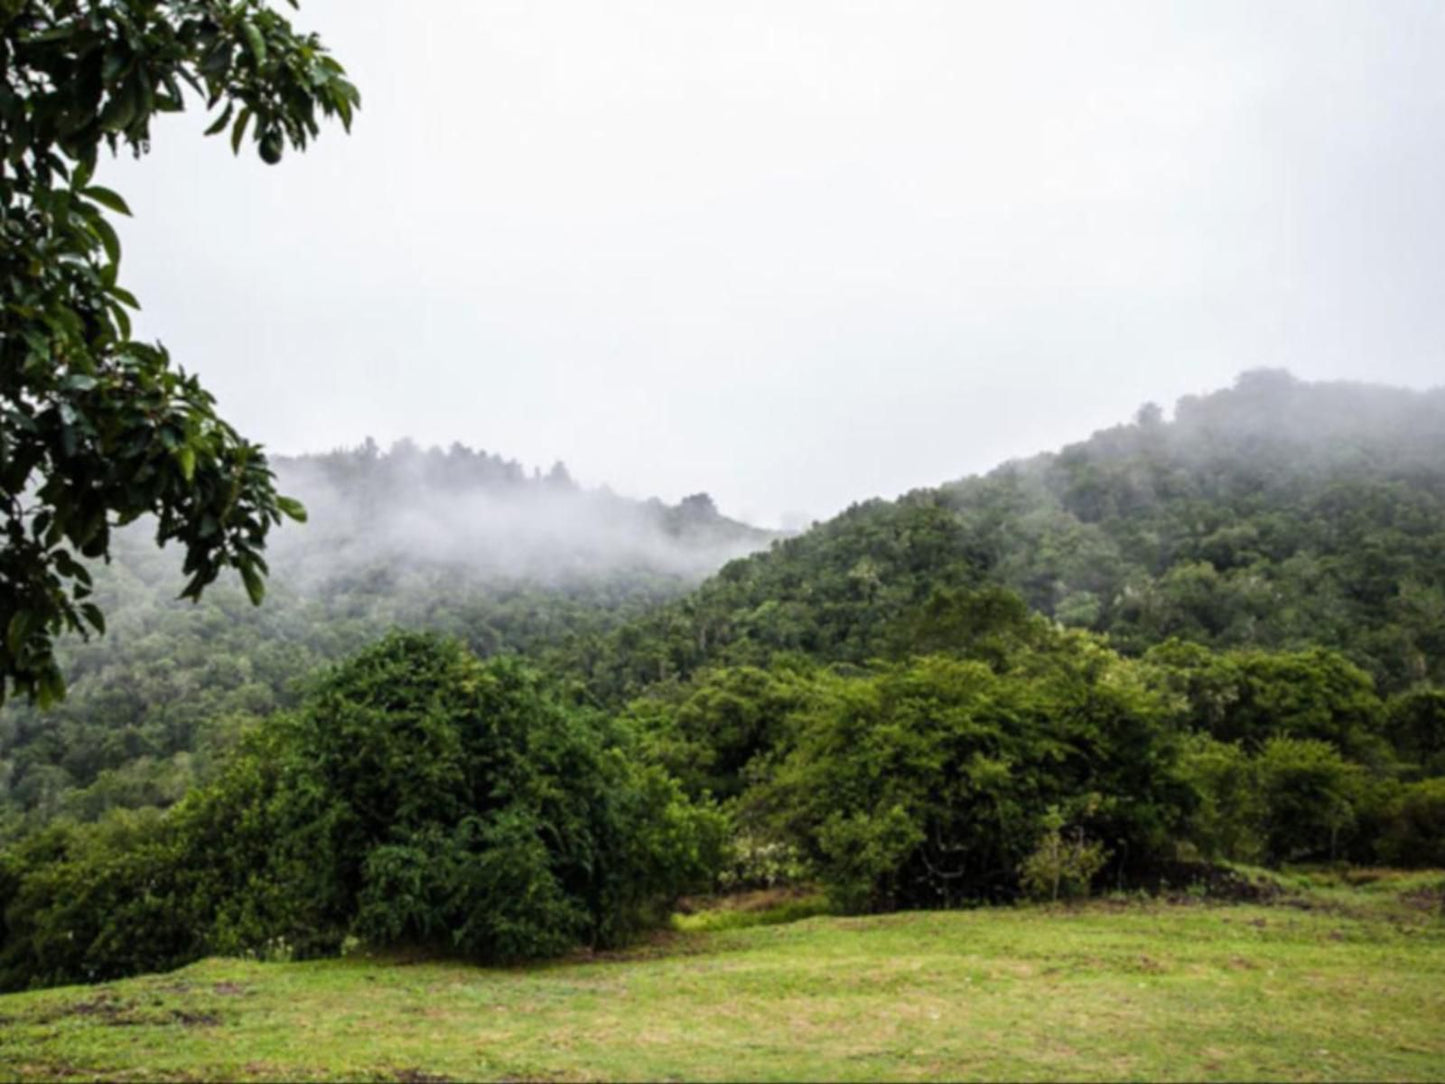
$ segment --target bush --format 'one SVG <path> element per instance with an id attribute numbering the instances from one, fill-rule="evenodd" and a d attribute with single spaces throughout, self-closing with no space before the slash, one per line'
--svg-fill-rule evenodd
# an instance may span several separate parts
<path id="1" fill-rule="evenodd" d="M 745 796 L 738 817 L 797 847 L 839 910 L 855 912 L 1015 898 L 1020 889 L 1020 869 L 1043 835 L 1050 806 L 1115 853 L 1119 870 L 1145 865 L 1167 852 L 1176 828 L 1193 806 L 1193 792 L 1176 777 L 1177 741 L 1166 723 L 1166 706 L 1143 683 L 1137 667 L 1082 634 L 1067 634 L 1047 652 L 1018 652 L 1002 674 L 979 662 L 931 656 L 862 676 L 819 675 L 819 691 L 797 718 L 795 743 L 770 777 Z"/>
<path id="2" fill-rule="evenodd" d="M 0 981 L 9 987 L 104 978 L 179 964 L 206 952 L 313 955 L 337 951 L 352 937 L 374 946 L 421 946 L 486 962 L 552 955 L 580 945 L 608 946 L 664 919 L 681 892 L 710 886 L 722 862 L 724 827 L 720 814 L 689 802 L 663 770 L 642 764 L 630 732 L 598 714 L 568 706 L 529 669 L 508 659 L 482 664 L 451 641 L 399 633 L 328 674 L 298 714 L 273 716 L 249 736 L 214 785 L 191 794 L 166 816 L 116 815 L 94 829 L 57 828 L 5 853 L 0 861 L 0 903 L 6 922 Z"/>
<path id="3" fill-rule="evenodd" d="M 1036 900 L 1056 901 L 1087 896 L 1094 878 L 1107 863 L 1109 854 L 1101 844 L 1087 840 L 1080 828 L 1064 833 L 1065 819 L 1056 807 L 1052 807 L 1043 819 L 1044 833 L 1035 849 L 1020 866 L 1021 889 L 1026 896 Z"/>
<path id="4" fill-rule="evenodd" d="M 59 822 L 0 856 L 0 990 L 78 981 L 103 981 L 138 972 L 171 968 L 193 959 L 200 951 L 199 925 L 191 908 L 174 833 L 156 812 L 114 811 L 96 824 L 79 826 Z"/>
<path id="5" fill-rule="evenodd" d="M 1207 859 L 1254 863 L 1263 860 L 1265 842 L 1262 834 L 1265 812 L 1259 787 L 1257 762 L 1236 742 L 1220 742 L 1204 734 L 1194 734 L 1186 744 L 1181 760 L 1181 773 L 1199 797 L 1186 831 L 1185 840 Z"/>
<path id="6" fill-rule="evenodd" d="M 1338 857 L 1354 826 L 1366 781 L 1363 768 L 1346 760 L 1332 744 L 1322 741 L 1275 738 L 1266 744 L 1257 758 L 1258 786 L 1263 809 L 1262 830 L 1267 861 L 1276 865 L 1291 861 Z"/>
<path id="7" fill-rule="evenodd" d="M 1403 787 L 1390 805 L 1377 842 L 1378 856 L 1389 864 L 1408 867 L 1445 867 L 1445 778 L 1432 778 Z"/>
<path id="8" fill-rule="evenodd" d="M 1389 733 L 1397 753 L 1423 777 L 1445 776 L 1445 689 L 1420 687 L 1393 697 L 1388 704 Z"/>

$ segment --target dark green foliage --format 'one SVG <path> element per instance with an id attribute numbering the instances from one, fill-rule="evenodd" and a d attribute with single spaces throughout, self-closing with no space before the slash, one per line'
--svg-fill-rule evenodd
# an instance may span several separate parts
<path id="1" fill-rule="evenodd" d="M 1262 833 L 1266 859 L 1273 863 L 1311 859 L 1334 859 L 1339 857 L 1355 823 L 1364 783 L 1364 770 L 1346 760 L 1335 747 L 1326 742 L 1275 737 L 1265 744 L 1257 759 L 1257 778 L 1263 815 Z"/>
<path id="2" fill-rule="evenodd" d="M 1375 849 L 1379 859 L 1386 863 L 1399 866 L 1430 867 L 1445 867 L 1445 777 L 1420 781 L 1402 788 L 1389 802 L 1384 815 Z"/>
<path id="3" fill-rule="evenodd" d="M 166 816 L 145 819 L 146 832 L 131 843 L 107 827 L 129 813 L 88 828 L 57 828 L 35 836 L 4 854 L 5 973 L 10 985 L 99 977 L 171 965 L 205 951 L 292 955 L 336 951 L 349 935 L 375 946 L 419 946 L 489 962 L 552 955 L 580 945 L 613 946 L 664 916 L 679 892 L 708 883 L 721 862 L 722 823 L 716 815 L 688 803 L 662 770 L 639 763 L 629 734 L 598 715 L 566 706 L 533 672 L 511 660 L 480 663 L 454 642 L 396 634 L 330 673 L 298 714 L 273 716 L 250 736 L 214 785 L 194 792 Z"/>
<path id="4" fill-rule="evenodd" d="M 1186 830 L 1186 838 L 1205 858 L 1257 863 L 1264 860 L 1264 824 L 1265 808 L 1260 788 L 1256 760 L 1237 743 L 1218 742 L 1204 734 L 1197 734 L 1185 743 L 1181 763 L 1181 774 L 1197 794 L 1198 800 Z"/>
<path id="5" fill-rule="evenodd" d="M 1163 702 L 1145 686 L 1138 668 L 1098 645 L 1076 636 L 1061 638 L 1050 651 L 1013 659 L 1011 669 L 1000 673 L 981 663 L 931 656 L 857 677 L 821 676 L 817 695 L 796 721 L 794 743 L 773 774 L 744 799 L 740 815 L 796 845 L 810 859 L 838 905 L 852 911 L 946 905 L 972 900 L 1011 898 L 1018 890 L 1020 865 L 1039 841 L 1050 806 L 1060 809 L 1067 820 L 1116 853 L 1120 870 L 1163 856 L 1193 797 L 1174 775 L 1175 747 Z"/>
<path id="6" fill-rule="evenodd" d="M 239 144 L 250 121 L 264 160 L 276 161 L 285 142 L 300 148 L 319 133 L 317 115 L 337 115 L 348 127 L 359 96 L 315 38 L 297 35 L 287 21 L 259 0 L 132 0 L 103 4 L 64 0 L 7 0 L 0 8 L 0 286 L 0 567 L 0 703 L 12 687 L 45 704 L 60 698 L 65 687 L 52 650 L 57 633 L 104 631 L 104 614 L 91 597 L 91 576 L 80 560 L 108 554 L 112 524 L 154 514 L 158 544 L 177 540 L 185 550 L 186 596 L 195 597 L 226 568 L 235 567 L 253 600 L 260 601 L 267 567 L 261 554 L 269 529 L 284 517 L 303 518 L 300 505 L 277 495 L 266 459 L 216 414 L 213 399 L 195 378 L 174 368 L 164 348 L 134 342 L 127 310 L 139 306 L 117 280 L 121 248 L 107 214 L 129 214 L 123 198 L 94 182 L 100 148 L 148 150 L 152 117 L 184 109 L 186 87 L 200 95 Z"/>
<path id="7" fill-rule="evenodd" d="M 677 892 L 708 874 L 715 857 L 717 828 L 708 815 L 684 804 L 673 783 L 628 755 L 629 736 L 599 716 L 565 706 L 532 672 L 509 660 L 480 664 L 455 643 L 398 634 L 331 674 L 288 728 L 283 751 L 288 765 L 264 811 L 274 820 L 266 835 L 286 845 L 252 871 L 251 880 L 263 886 L 261 905 L 305 916 L 286 937 L 356 935 L 375 944 L 422 943 L 484 960 L 548 955 L 574 944 L 612 945 L 655 918 Z M 225 789 L 190 803 L 202 810 L 211 799 L 227 810 Z M 304 855 L 313 872 L 297 886 L 294 862 Z M 227 907 L 245 906 L 247 887 Z M 265 772 L 265 765 L 245 766 L 240 772 Z M 288 841 L 305 842 L 293 856 Z"/>
<path id="8" fill-rule="evenodd" d="M 1213 652 L 1198 645 L 1171 641 L 1147 651 L 1144 661 L 1159 669 L 1166 684 L 1183 697 L 1187 705 L 1186 725 L 1226 742 L 1238 741 L 1253 751 L 1275 736 L 1287 736 L 1328 742 L 1355 759 L 1380 760 L 1386 757 L 1385 711 L 1369 676 L 1338 653 L 1317 648 L 1299 652 L 1268 652 L 1256 650 Z"/>
<path id="9" fill-rule="evenodd" d="M 600 696 L 626 698 L 648 684 L 721 663 L 762 665 L 775 652 L 801 651 L 822 660 L 858 663 L 897 652 L 900 630 L 907 650 L 931 650 L 926 626 L 908 646 L 908 627 L 929 595 L 994 584 L 1018 593 L 1030 610 L 1103 633 L 1125 654 L 1139 654 L 1172 637 L 1210 647 L 1302 651 L 1315 646 L 1336 650 L 1390 693 L 1445 675 L 1445 395 L 1345 384 L 1306 384 L 1279 372 L 1244 373 L 1233 389 L 1179 402 L 1172 423 L 1147 415 L 1076 445 L 893 502 L 870 501 L 766 552 L 730 564 L 692 596 L 619 633 L 610 648 L 578 664 Z"/>
<path id="10" fill-rule="evenodd" d="M 1387 704 L 1387 724 L 1389 736 L 1402 759 L 1418 773 L 1432 777 L 1445 776 L 1445 688 L 1419 687 L 1393 697 Z"/>
<path id="11" fill-rule="evenodd" d="M 598 695 L 610 699 L 632 696 L 651 683 L 690 674 L 708 662 L 765 666 L 775 654 L 806 654 L 825 661 L 861 662 L 898 651 L 901 633 L 896 624 L 936 592 L 978 586 L 981 576 L 961 527 L 938 494 L 919 493 L 892 504 L 876 500 L 856 507 L 800 536 L 777 543 L 769 552 L 731 562 L 687 599 L 619 631 L 612 643 L 572 662 Z"/>
<path id="12" fill-rule="evenodd" d="M 781 665 L 769 670 L 745 666 L 705 672 L 692 685 L 662 688 L 630 706 L 629 713 L 646 737 L 650 757 L 665 766 L 695 798 L 707 794 L 721 800 L 736 799 L 757 772 L 749 772 L 755 760 L 766 757 L 785 742 L 789 718 L 816 693 L 812 668 L 800 663 L 794 667 Z"/>
<path id="13" fill-rule="evenodd" d="M 1363 766 L 1347 759 L 1329 742 L 1283 737 L 1270 738 L 1253 755 L 1237 742 L 1223 743 L 1200 735 L 1187 746 L 1181 770 L 1200 798 L 1185 836 L 1206 858 L 1269 863 L 1333 860 L 1349 856 L 1365 861 L 1384 860 L 1384 837 L 1399 817 L 1399 787 L 1389 775 L 1373 775 Z"/>
<path id="14" fill-rule="evenodd" d="M 191 908 L 183 883 L 188 877 L 173 834 L 155 812 L 117 811 L 98 824 L 81 828 L 60 822 L 0 856 L 0 990 L 78 981 L 98 981 L 177 966 L 200 953 L 202 924 Z"/>

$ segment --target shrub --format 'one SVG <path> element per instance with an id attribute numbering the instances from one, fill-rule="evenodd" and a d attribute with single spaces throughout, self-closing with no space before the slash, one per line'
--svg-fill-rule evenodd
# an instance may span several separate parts
<path id="1" fill-rule="evenodd" d="M 1412 867 L 1445 867 L 1445 778 L 1438 777 L 1417 782 L 1402 788 L 1388 808 L 1377 845 L 1380 858 L 1392 865 Z"/>
<path id="2" fill-rule="evenodd" d="M 232 911 L 254 900 L 256 913 L 272 915 L 253 932 L 291 933 L 288 915 L 303 917 L 304 933 L 328 950 L 352 934 L 373 945 L 420 944 L 486 961 L 550 955 L 577 944 L 611 945 L 658 918 L 679 892 L 709 880 L 719 859 L 722 828 L 716 814 L 688 803 L 670 778 L 637 762 L 630 733 L 599 714 L 567 706 L 533 671 L 510 659 L 481 663 L 452 641 L 396 634 L 330 674 L 295 720 L 276 723 L 284 768 L 258 812 L 273 855 L 241 883 L 225 906 Z M 219 812 L 229 807 L 228 778 L 213 796 Z M 242 763 L 232 776 L 264 775 L 269 768 Z M 297 878 L 295 858 L 307 854 L 314 874 Z M 227 854 L 239 849 L 223 838 L 212 844 Z M 297 884 L 305 899 L 287 892 Z"/>
<path id="3" fill-rule="evenodd" d="M 1087 896 L 1093 879 L 1107 863 L 1109 854 L 1101 844 L 1087 840 L 1081 828 L 1065 834 L 1065 819 L 1056 807 L 1052 807 L 1042 820 L 1044 832 L 1034 850 L 1019 867 L 1022 892 L 1031 899 L 1054 901 Z"/>
<path id="4" fill-rule="evenodd" d="M 1267 742 L 1257 758 L 1258 786 L 1263 807 L 1262 832 L 1267 860 L 1273 864 L 1306 859 L 1338 857 L 1355 823 L 1365 780 L 1363 768 L 1346 760 L 1332 744 L 1323 741 L 1276 738 Z"/>
<path id="5" fill-rule="evenodd" d="M 1265 812 L 1259 787 L 1257 762 L 1236 742 L 1221 742 L 1202 734 L 1195 734 L 1186 742 L 1181 759 L 1181 773 L 1196 793 L 1198 800 L 1187 827 L 1185 838 L 1203 857 L 1249 863 L 1261 861 L 1264 852 L 1263 825 Z"/>
<path id="6" fill-rule="evenodd" d="M 1166 707 L 1142 682 L 1137 668 L 1082 634 L 1067 634 L 1049 652 L 1019 652 L 1002 674 L 979 662 L 932 656 L 860 676 L 820 675 L 818 692 L 797 718 L 795 743 L 772 775 L 744 797 L 740 818 L 797 847 L 839 910 L 858 912 L 1014 898 L 1020 888 L 1020 868 L 1045 831 L 1044 817 L 1051 806 L 1117 855 L 1118 867 L 1144 865 L 1163 854 L 1195 798 L 1175 774 L 1176 740 L 1166 721 Z"/>
<path id="7" fill-rule="evenodd" d="M 567 706 L 535 673 L 512 660 L 481 663 L 452 641 L 398 633 L 327 674 L 299 713 L 272 717 L 250 735 L 214 784 L 187 797 L 169 815 L 116 814 L 92 829 L 57 827 L 0 856 L 0 908 L 6 924 L 0 979 L 8 987 L 111 977 L 180 964 L 205 952 L 312 955 L 334 952 L 356 937 L 373 946 L 422 946 L 486 962 L 554 955 L 579 945 L 609 946 L 664 918 L 681 892 L 710 885 L 723 859 L 723 819 L 711 809 L 689 803 L 663 770 L 642 764 L 630 732 L 597 713 Z"/>
<path id="8" fill-rule="evenodd" d="M 1419 687 L 1392 698 L 1388 704 L 1389 733 L 1398 754 L 1424 777 L 1445 776 L 1445 688 Z"/>
<path id="9" fill-rule="evenodd" d="M 185 875 L 174 833 L 156 811 L 114 811 L 94 825 L 79 826 L 59 822 L 0 856 L 0 989 L 13 989 L 72 981 L 104 981 L 137 972 L 175 967 L 195 957 L 201 949 L 199 928 L 184 886 Z"/>

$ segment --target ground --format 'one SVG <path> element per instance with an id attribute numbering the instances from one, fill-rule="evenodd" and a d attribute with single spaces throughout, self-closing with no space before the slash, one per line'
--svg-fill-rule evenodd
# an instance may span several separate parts
<path id="1" fill-rule="evenodd" d="M 861 918 L 795 917 L 816 909 L 794 901 L 773 910 L 704 910 L 679 919 L 677 931 L 629 952 L 514 970 L 364 956 L 292 964 L 209 959 L 168 975 L 0 997 L 0 1078 L 473 1080 L 478 1079 L 1150 1079 L 1445 1080 L 1445 919 L 1437 874 L 1354 876 L 1361 886 L 1315 875 L 1269 905 L 1218 904 L 1185 895 L 1171 901 L 1119 898 L 1070 907 L 1019 907 Z"/>

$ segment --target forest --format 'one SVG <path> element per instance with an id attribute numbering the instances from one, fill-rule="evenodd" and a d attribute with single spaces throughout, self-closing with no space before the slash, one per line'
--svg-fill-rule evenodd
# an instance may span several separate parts
<path id="1" fill-rule="evenodd" d="M 1075 445 L 892 500 L 869 500 L 790 538 L 725 519 L 703 493 L 671 506 L 579 488 L 560 464 L 545 474 L 470 448 L 363 447 L 278 462 L 280 487 L 306 504 L 309 522 L 285 526 L 268 549 L 271 588 L 259 608 L 225 582 L 183 603 L 173 563 L 138 526 L 118 534 L 111 561 L 94 567 L 95 595 L 111 620 L 104 636 L 68 637 L 56 654 L 70 690 L 48 709 L 15 697 L 0 712 L 0 985 L 7 989 L 117 978 L 219 954 L 300 958 L 403 945 L 488 963 L 624 945 L 663 922 L 684 894 L 814 884 L 841 915 L 968 906 L 1229 879 L 1231 869 L 1316 862 L 1421 867 L 1445 866 L 1445 392 L 1301 381 L 1280 370 L 1251 370 L 1226 389 L 1157 407 Z"/>

